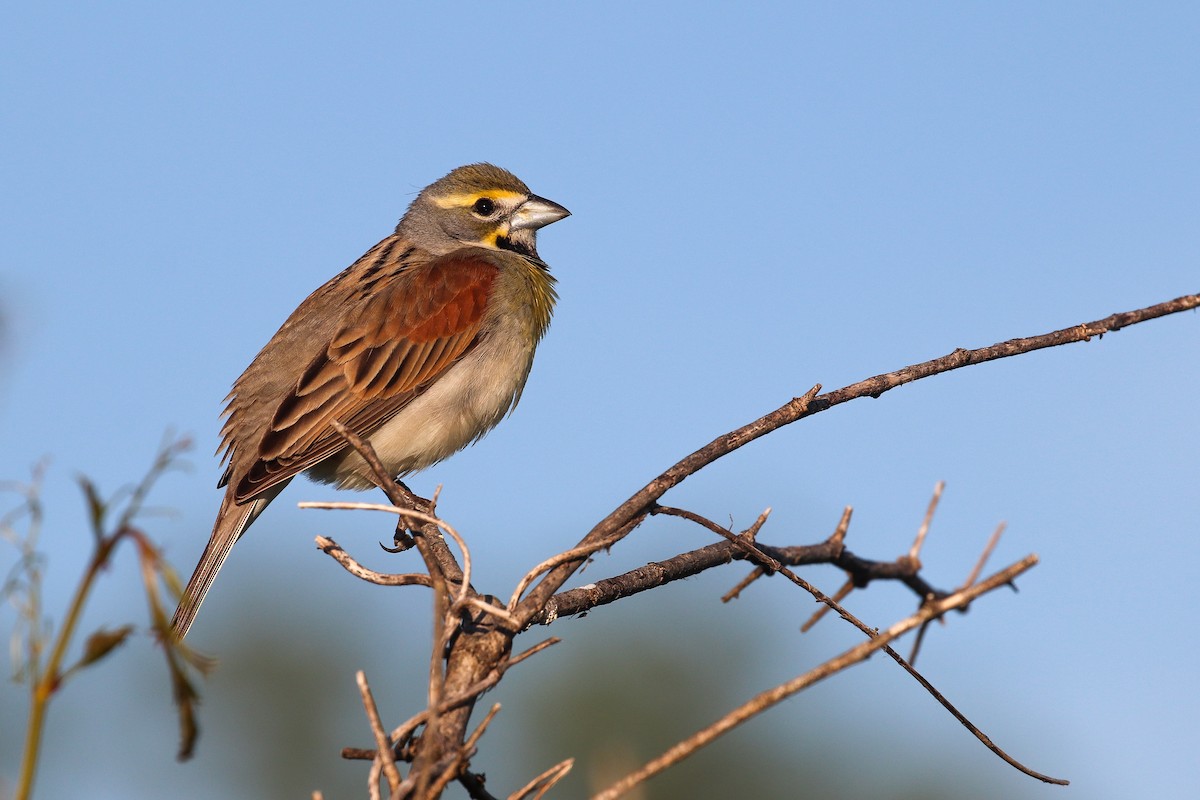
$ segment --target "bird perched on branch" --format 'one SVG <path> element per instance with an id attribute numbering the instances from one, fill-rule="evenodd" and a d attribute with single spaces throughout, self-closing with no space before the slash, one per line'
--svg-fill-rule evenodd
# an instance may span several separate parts
<path id="1" fill-rule="evenodd" d="M 174 615 L 172 630 L 182 639 L 235 542 L 299 472 L 341 488 L 366 489 L 375 486 L 368 464 L 331 425 L 336 421 L 370 443 L 389 472 L 399 477 L 433 465 L 482 437 L 516 405 L 529 373 L 535 349 L 548 327 L 556 297 L 553 278 L 535 250 L 537 230 L 570 214 L 564 207 L 531 193 L 522 180 L 490 163 L 460 167 L 421 191 L 391 234 L 302 302 L 236 381 L 228 397 L 222 434 L 225 494 L 208 543 Z"/>

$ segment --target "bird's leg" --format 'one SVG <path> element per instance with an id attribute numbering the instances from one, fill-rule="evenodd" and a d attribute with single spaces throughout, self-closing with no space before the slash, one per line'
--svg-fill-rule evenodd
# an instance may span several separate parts
<path id="1" fill-rule="evenodd" d="M 398 491 L 389 493 L 393 502 L 401 507 L 407 507 L 423 513 L 432 515 L 434 508 L 433 502 L 417 495 L 402 481 L 397 478 L 393 482 L 395 487 Z M 394 536 L 393 547 L 382 546 L 384 550 L 390 553 L 396 553 L 404 551 L 412 547 L 414 543 L 412 536 L 413 528 L 405 517 L 401 516 L 398 520 Z M 403 499 L 403 504 L 395 502 Z"/>
<path id="2" fill-rule="evenodd" d="M 394 482 L 400 489 L 404 497 L 411 505 L 412 509 L 431 515 L 434 513 L 434 501 L 418 496 L 401 480 L 397 478 Z"/>
<path id="3" fill-rule="evenodd" d="M 409 530 L 409 527 L 404 517 L 399 517 L 394 535 L 393 546 L 389 547 L 380 543 L 381 548 L 388 553 L 397 553 L 405 551 L 411 548 L 415 543 Z"/>

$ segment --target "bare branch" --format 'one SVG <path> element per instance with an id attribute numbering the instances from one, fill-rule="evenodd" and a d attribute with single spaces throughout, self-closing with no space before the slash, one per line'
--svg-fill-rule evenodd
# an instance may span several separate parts
<path id="1" fill-rule="evenodd" d="M 990 537 L 972 571 L 959 589 L 965 588 L 971 585 L 977 580 L 1004 531 L 1005 523 L 1001 522 Z M 929 627 L 935 620 L 929 620 L 920 627 L 915 638 L 909 657 L 909 661 L 914 664 L 921 649 L 925 635 Z M 944 617 L 937 617 L 936 621 L 944 624 Z"/>
<path id="2" fill-rule="evenodd" d="M 851 510 L 847 508 L 835 533 L 819 545 L 779 548 L 756 543 L 756 535 L 766 519 L 766 512 L 740 535 L 693 512 L 658 505 L 664 494 L 698 470 L 756 439 L 796 421 L 860 397 L 877 397 L 897 386 L 970 365 L 1091 338 L 1136 323 L 1200 306 L 1200 294 L 1191 296 L 1026 339 L 1016 339 L 975 350 L 958 349 L 942 357 L 876 376 L 822 395 L 819 385 L 762 417 L 711 441 L 649 482 L 591 529 L 576 546 L 538 565 L 518 583 L 505 611 L 472 589 L 470 555 L 462 539 L 435 516 L 434 505 L 415 496 L 383 470 L 368 443 L 343 430 L 343 435 L 367 460 L 395 508 L 377 507 L 422 525 L 412 532 L 427 567 L 435 598 L 435 646 L 430 660 L 429 707 L 400 727 L 392 738 L 398 757 L 413 761 L 413 769 L 394 794 L 436 796 L 449 781 L 457 779 L 474 797 L 490 800 L 481 778 L 467 771 L 475 744 L 490 718 L 468 736 L 469 716 L 479 694 L 497 683 L 506 669 L 523 657 L 510 658 L 513 637 L 533 624 L 553 622 L 559 615 L 574 614 L 738 558 L 752 562 L 756 570 L 730 594 L 734 596 L 758 576 L 780 573 L 863 631 L 869 640 L 816 669 L 761 695 L 709 728 L 693 736 L 601 796 L 614 797 L 775 702 L 860 661 L 879 648 L 887 651 L 985 744 L 1019 769 L 1025 769 L 1000 751 L 889 647 L 888 642 L 1011 580 L 1037 561 L 1032 556 L 983 582 L 974 583 L 991 546 L 964 587 L 953 593 L 938 591 L 921 577 L 919 558 L 941 490 L 940 484 L 911 549 L 892 563 L 864 560 L 844 548 Z M 569 592 L 555 593 L 595 552 L 611 547 L 655 512 L 685 517 L 722 537 L 720 542 Z M 923 600 L 917 612 L 880 635 L 794 573 L 790 566 L 831 562 L 849 575 L 839 596 L 880 579 L 900 580 Z M 540 779 L 512 797 L 539 796 L 554 781 Z M 465 569 L 461 569 L 441 533 L 458 541 Z M 337 504 L 341 507 L 366 507 L 370 504 Z M 419 740 L 413 733 L 424 724 Z"/>
<path id="3" fill-rule="evenodd" d="M 469 590 L 469 555 L 461 538 L 448 523 L 434 515 L 420 510 L 392 505 L 360 502 L 322 501 L 305 501 L 298 503 L 298 507 L 304 509 L 339 510 L 365 510 L 391 513 L 406 519 L 426 524 L 436 530 L 443 530 L 450 534 L 463 550 L 466 567 L 466 575 L 451 555 L 447 555 L 454 578 L 447 576 L 447 580 L 459 585 L 459 597 Z M 431 585 L 436 585 L 438 579 L 433 573 L 444 574 L 445 559 L 434 558 L 432 564 L 426 563 L 430 570 Z M 434 537 L 426 536 L 427 541 Z"/>
<path id="4" fill-rule="evenodd" d="M 582 547 L 617 535 L 624 536 L 643 519 L 651 506 L 670 489 L 708 464 L 760 437 L 791 423 L 855 399 L 880 396 L 885 392 L 902 385 L 964 367 L 1060 345 L 1084 341 L 1142 322 L 1200 307 L 1200 294 L 1192 294 L 1137 310 L 1114 314 L 1103 319 L 1028 338 L 1020 338 L 973 350 L 958 349 L 944 356 L 867 379 L 822 395 L 818 386 L 758 419 L 718 438 L 678 462 L 642 488 L 596 525 L 578 544 Z M 583 562 L 572 561 L 555 568 L 534 588 L 517 609 L 518 616 L 526 625 L 545 617 L 549 600 Z"/>
<path id="5" fill-rule="evenodd" d="M 677 763 L 733 728 L 783 700 L 837 672 L 862 661 L 904 633 L 920 625 L 924 621 L 954 609 L 963 607 L 984 593 L 1008 584 L 1037 563 L 1037 556 L 1030 555 L 980 583 L 928 604 L 909 617 L 876 634 L 872 632 L 869 639 L 806 673 L 758 695 L 712 724 L 674 746 L 662 755 L 595 796 L 592 800 L 613 800 L 654 775 Z"/>
<path id="6" fill-rule="evenodd" d="M 762 567 L 757 566 L 720 598 L 723 603 L 727 603 L 738 598 L 743 591 L 759 578 L 767 574 L 767 571 Z"/>
<path id="7" fill-rule="evenodd" d="M 529 784 L 509 796 L 508 800 L 538 800 L 543 797 L 545 793 L 569 773 L 574 763 L 574 758 L 569 758 L 552 767 L 533 779 Z"/>
<path id="8" fill-rule="evenodd" d="M 1001 538 L 1006 527 L 1006 523 L 1001 522 L 992 534 L 974 568 L 960 588 L 965 588 L 973 584 L 978 578 L 987 562 Z"/>
<path id="9" fill-rule="evenodd" d="M 426 500 L 415 495 L 388 473 L 369 442 L 358 436 L 339 422 L 333 421 L 332 426 L 358 453 L 370 467 L 376 483 L 385 493 L 394 506 L 401 508 L 409 508 L 432 515 L 435 510 L 436 500 Z M 422 552 L 422 557 L 427 560 L 431 558 L 438 563 L 447 580 L 457 583 L 462 581 L 457 563 L 444 545 L 436 527 L 426 529 L 427 546 Z M 437 578 L 431 574 L 436 587 Z M 408 547 L 406 541 L 401 549 Z M 401 538 L 398 530 L 397 539 Z"/>
<path id="10" fill-rule="evenodd" d="M 332 557 L 349 572 L 362 580 L 375 584 L 387 586 L 395 586 L 418 585 L 428 587 L 432 585 L 431 579 L 424 573 L 392 574 L 380 573 L 369 569 L 358 562 L 341 548 L 334 540 L 318 535 L 315 539 L 318 548 Z"/>
<path id="11" fill-rule="evenodd" d="M 396 480 L 383 465 L 370 443 L 356 434 L 337 420 L 331 420 L 331 425 L 339 435 L 351 445 L 366 462 L 373 474 L 379 487 L 396 506 L 415 509 L 424 507 L 428 502 L 417 496 Z"/>
<path id="12" fill-rule="evenodd" d="M 805 623 L 802 624 L 800 628 L 801 633 L 806 633 L 810 630 L 827 614 L 831 607 L 827 605 L 820 605 L 814 612 Z M 841 603 L 851 592 L 855 587 L 854 581 L 851 579 L 845 582 L 835 593 L 832 598 L 835 603 Z"/>
<path id="13" fill-rule="evenodd" d="M 1059 785 L 1068 785 L 1069 781 L 1045 775 L 1032 770 L 1014 759 L 992 742 L 990 738 L 972 723 L 925 678 L 919 673 L 891 647 L 884 647 L 884 652 L 892 658 L 926 689 L 934 698 L 991 751 L 1007 763 L 1025 774 L 1044 782 Z M 921 624 L 920 631 L 925 630 L 931 620 L 926 620 Z"/>
<path id="14" fill-rule="evenodd" d="M 919 554 L 927 534 L 934 515 L 945 487 L 945 481 L 939 481 L 936 485 L 922 522 L 907 557 L 915 561 L 919 561 Z"/>
<path id="15" fill-rule="evenodd" d="M 588 556 L 619 541 L 624 536 L 614 536 L 609 539 L 573 548 L 543 561 L 534 567 L 518 582 L 507 607 L 510 612 L 515 609 L 523 593 L 534 580 L 547 571 L 562 564 L 579 558 Z"/>
<path id="16" fill-rule="evenodd" d="M 395 793 L 402 780 L 394 760 L 391 747 L 383 727 L 374 698 L 363 670 L 357 670 L 356 675 L 356 680 L 371 729 L 377 744 L 377 756 L 381 762 L 382 769 L 387 778 L 390 790 Z"/>
<path id="17" fill-rule="evenodd" d="M 469 753 L 474 749 L 481 737 L 492 720 L 499 711 L 501 707 L 500 703 L 495 703 L 490 709 L 474 732 L 468 737 L 464 744 L 464 750 Z"/>
<path id="18" fill-rule="evenodd" d="M 530 624 L 549 624 L 561 617 L 572 616 L 667 583 L 687 578 L 737 559 L 746 559 L 762 564 L 763 574 L 776 572 L 782 567 L 826 563 L 835 565 L 847 572 L 856 587 L 863 587 L 873 580 L 900 580 L 923 599 L 928 595 L 943 596 L 947 593 L 936 590 L 919 576 L 916 563 L 903 556 L 895 562 L 882 562 L 862 558 L 845 549 L 843 543 L 850 518 L 849 506 L 844 512 L 835 532 L 822 544 L 784 547 L 775 547 L 732 536 L 729 531 L 693 512 L 654 505 L 653 513 L 674 515 L 689 519 L 729 539 L 660 561 L 650 563 L 629 572 L 555 595 L 544 611 L 531 620 Z M 756 531 L 766 517 L 760 517 L 747 532 Z"/>
<path id="19" fill-rule="evenodd" d="M 485 678 L 470 687 L 465 692 L 444 700 L 437 710 L 440 715 L 470 702 L 489 689 L 495 686 L 507 670 L 534 655 L 562 641 L 556 637 L 550 637 L 502 663 Z M 419 726 L 423 724 L 430 718 L 429 708 L 412 717 L 391 733 L 391 739 L 399 746 L 403 744 Z M 343 748 L 341 755 L 346 760 L 367 760 L 374 759 L 376 755 L 374 751 L 355 748 Z"/>

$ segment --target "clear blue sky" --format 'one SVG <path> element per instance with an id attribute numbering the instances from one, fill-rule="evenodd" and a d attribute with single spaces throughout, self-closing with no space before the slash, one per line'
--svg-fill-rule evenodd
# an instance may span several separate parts
<path id="1" fill-rule="evenodd" d="M 473 542 L 483 590 L 505 594 L 525 567 L 572 543 L 601 515 L 679 456 L 819 383 L 830 388 L 951 351 L 1055 329 L 1200 290 L 1200 11 L 1193 3 L 815 4 L 345 4 L 12 4 L 0 30 L 1 208 L 0 303 L 8 327 L 0 356 L 0 479 L 19 478 L 50 453 L 50 589 L 61 597 L 79 570 L 87 541 L 71 476 L 87 472 L 111 491 L 141 473 L 167 427 L 194 435 L 193 470 L 164 479 L 153 500 L 178 515 L 146 522 L 185 574 L 198 556 L 216 508 L 218 410 L 230 383 L 301 298 L 388 233 L 417 190 L 458 164 L 487 159 L 510 169 L 575 215 L 543 232 L 541 251 L 560 280 L 561 303 L 518 412 L 482 443 L 411 482 L 419 492 L 444 483 L 443 511 Z M 1200 555 L 1200 316 L 1190 312 L 1082 344 L 958 372 L 822 414 L 732 456 L 667 499 L 742 526 L 768 505 L 776 510 L 761 538 L 775 544 L 817 541 L 831 530 L 843 505 L 856 506 L 849 544 L 860 554 L 888 559 L 906 549 L 937 479 L 949 486 L 925 553 L 929 579 L 955 586 L 998 521 L 1010 524 L 995 567 L 1035 550 L 1044 561 L 1012 594 L 996 595 L 930 636 L 921 662 L 929 677 L 1017 758 L 1075 782 L 1067 791 L 1035 784 L 996 761 L 894 669 L 872 664 L 833 682 L 826 705 L 859 722 L 878 756 L 919 741 L 904 759 L 916 771 L 961 766 L 960 796 L 1108 798 L 1184 796 L 1200 783 L 1195 582 Z M 114 689 L 102 668 L 74 690 L 104 702 L 58 706 L 48 736 L 73 756 L 43 776 L 46 797 L 62 796 L 111 758 L 120 772 L 103 796 L 236 796 L 240 770 L 219 757 L 222 732 L 239 726 L 212 681 L 200 764 L 175 766 L 165 684 L 150 662 Z M 294 501 L 331 497 L 330 489 L 297 481 L 239 546 L 194 631 L 197 645 L 220 653 L 232 628 L 258 636 L 335 625 L 343 594 L 374 602 L 311 549 L 312 535 L 329 532 L 368 555 L 385 524 L 293 509 Z M 807 603 L 776 587 L 754 622 L 767 632 L 750 662 L 762 688 L 855 641 L 848 632 L 797 641 Z M 700 531 L 652 522 L 625 549 L 591 567 L 587 580 L 707 542 Z M 353 669 L 391 663 L 381 644 L 340 634 L 338 671 L 325 676 L 353 710 Z M 0 776 L 15 777 L 21 697 L 10 684 L 0 696 Z M 883 589 L 851 602 L 871 625 L 887 626 L 913 606 L 904 594 Z M 749 608 L 712 603 L 736 576 L 688 585 L 678 595 L 736 623 Z M 821 718 L 803 696 L 760 723 L 784 738 Z M 99 602 L 94 623 L 141 615 L 133 584 Z M 127 693 L 148 695 L 141 716 L 126 717 Z M 262 581 L 275 605 L 261 609 L 251 586 Z M 816 570 L 816 583 L 832 591 L 840 576 Z"/>

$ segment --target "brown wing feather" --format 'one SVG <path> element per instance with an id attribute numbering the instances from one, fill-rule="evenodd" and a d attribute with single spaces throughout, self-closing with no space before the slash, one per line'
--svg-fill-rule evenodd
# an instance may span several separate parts
<path id="1" fill-rule="evenodd" d="M 460 251 L 407 270 L 393 285 L 378 292 L 358 311 L 344 321 L 325 350 L 311 362 L 291 392 L 280 403 L 258 447 L 257 458 L 237 483 L 236 496 L 239 503 L 289 478 L 343 449 L 346 443 L 330 425 L 335 419 L 365 438 L 407 405 L 471 347 L 479 332 L 483 314 L 499 269 L 488 257 Z"/>

